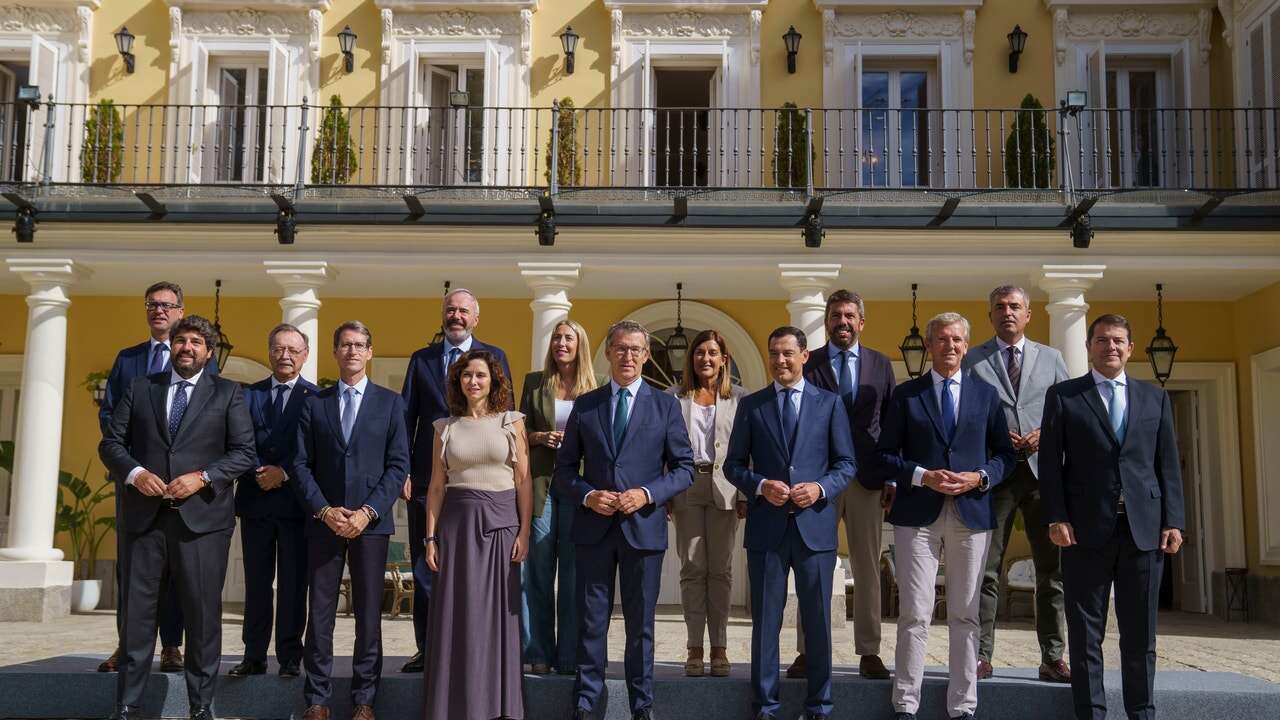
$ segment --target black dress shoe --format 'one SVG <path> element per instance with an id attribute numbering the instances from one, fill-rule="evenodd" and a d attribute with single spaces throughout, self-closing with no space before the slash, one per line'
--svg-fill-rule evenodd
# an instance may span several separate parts
<path id="1" fill-rule="evenodd" d="M 109 717 L 109 720 L 134 720 L 139 716 L 138 709 L 125 705 L 118 705 Z"/>
<path id="2" fill-rule="evenodd" d="M 420 651 L 416 653 L 401 667 L 400 672 L 405 673 L 420 673 L 424 672 L 424 654 Z"/>
<path id="3" fill-rule="evenodd" d="M 654 720 L 654 716 L 651 709 L 647 708 L 632 713 L 632 720 Z"/>
<path id="4" fill-rule="evenodd" d="M 216 719 L 209 705 L 192 705 L 190 715 L 190 720 L 216 720 Z"/>
<path id="5" fill-rule="evenodd" d="M 830 720 L 830 715 L 823 713 L 807 713 L 806 716 L 807 720 Z"/>
<path id="6" fill-rule="evenodd" d="M 953 720 L 976 720 L 975 715 L 967 712 L 959 716 L 951 719 Z"/>
<path id="7" fill-rule="evenodd" d="M 901 712 L 896 712 L 894 716 L 894 720 L 917 720 L 917 716 L 913 713 Z"/>
<path id="8" fill-rule="evenodd" d="M 578 708 L 573 711 L 570 717 L 570 720 L 591 720 L 591 713 L 587 710 Z"/>
<path id="9" fill-rule="evenodd" d="M 267 667 L 266 662 L 262 661 L 246 659 L 229 670 L 227 674 L 231 677 L 244 677 L 254 675 L 261 675 L 266 673 Z"/>
<path id="10" fill-rule="evenodd" d="M 299 660 L 291 660 L 280 663 L 279 674 L 280 677 L 294 678 L 299 677 L 301 673 L 300 664 Z"/>

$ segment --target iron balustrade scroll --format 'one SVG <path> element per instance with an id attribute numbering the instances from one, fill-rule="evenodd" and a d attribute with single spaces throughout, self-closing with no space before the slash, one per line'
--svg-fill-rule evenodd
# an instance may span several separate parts
<path id="1" fill-rule="evenodd" d="M 864 190 L 922 190 L 979 191 L 1256 190 L 1280 188 L 1280 108 L 1007 109 L 482 107 L 113 104 L 63 103 L 50 100 L 36 106 L 19 103 L 0 104 L 0 182 L 8 184 L 239 186 L 550 189 L 554 192 L 603 189 L 763 190 L 807 193 Z"/>

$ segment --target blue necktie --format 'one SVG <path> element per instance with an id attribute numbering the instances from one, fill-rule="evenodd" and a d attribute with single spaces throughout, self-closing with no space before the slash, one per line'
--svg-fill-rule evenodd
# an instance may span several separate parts
<path id="1" fill-rule="evenodd" d="M 1107 384 L 1111 387 L 1111 397 L 1109 411 L 1109 417 L 1112 428 L 1118 441 L 1123 444 L 1126 430 L 1125 421 L 1125 407 L 1124 386 L 1114 380 L 1108 380 Z"/>
<path id="2" fill-rule="evenodd" d="M 951 394 L 949 388 L 955 381 L 946 378 L 943 382 L 940 402 L 943 430 L 948 442 L 954 437 L 956 427 L 956 423 L 954 402 Z"/>
<path id="3" fill-rule="evenodd" d="M 163 343 L 158 343 L 154 346 L 148 369 L 148 374 L 155 374 L 164 371 L 164 352 L 166 348 Z"/>
<path id="4" fill-rule="evenodd" d="M 349 442 L 352 432 L 356 416 L 355 403 L 355 399 L 359 392 L 353 388 L 348 387 L 344 390 L 345 402 L 340 419 L 344 440 L 344 442 Z"/>
<path id="5" fill-rule="evenodd" d="M 288 386 L 283 384 L 275 386 L 276 393 L 272 405 L 272 416 L 271 421 L 273 425 L 278 423 L 283 415 L 284 407 L 283 395 Z"/>
<path id="6" fill-rule="evenodd" d="M 458 348 L 452 348 L 449 352 L 447 361 L 445 367 L 445 376 L 448 377 L 449 369 L 459 358 L 461 354 L 461 350 Z"/>
<path id="7" fill-rule="evenodd" d="M 619 447 L 625 434 L 629 419 L 628 414 L 630 391 L 626 388 L 621 388 L 618 393 L 616 406 L 613 421 L 613 436 L 615 449 Z"/>
<path id="8" fill-rule="evenodd" d="M 188 400 L 186 389 L 192 385 L 189 381 L 179 381 L 175 387 L 175 394 L 171 406 L 169 415 L 168 428 L 171 440 L 176 435 L 188 405 Z"/>
<path id="9" fill-rule="evenodd" d="M 797 392 L 794 388 L 784 388 L 781 393 L 782 399 L 782 419 L 785 444 L 789 451 L 792 449 L 796 438 L 797 424 L 797 415 L 792 399 L 793 395 Z"/>
<path id="10" fill-rule="evenodd" d="M 854 383 L 852 371 L 849 366 L 849 361 L 852 354 L 850 350 L 844 350 L 839 352 L 840 370 L 838 385 L 838 392 L 847 404 L 851 405 L 856 395 L 856 387 Z"/>

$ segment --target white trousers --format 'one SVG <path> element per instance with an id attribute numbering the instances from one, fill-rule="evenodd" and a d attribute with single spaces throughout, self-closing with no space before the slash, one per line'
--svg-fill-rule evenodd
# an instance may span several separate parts
<path id="1" fill-rule="evenodd" d="M 933 524 L 923 527 L 894 527 L 895 546 L 894 553 L 900 604 L 897 625 L 897 642 L 892 702 L 895 712 L 918 713 L 925 662 L 928 632 L 934 610 L 939 563 L 944 562 L 946 607 L 949 636 L 949 680 L 946 711 L 951 718 L 977 711 L 977 656 L 980 626 L 979 617 L 980 590 L 990 531 L 976 532 L 963 524 L 951 498 L 947 498 L 939 516 Z"/>

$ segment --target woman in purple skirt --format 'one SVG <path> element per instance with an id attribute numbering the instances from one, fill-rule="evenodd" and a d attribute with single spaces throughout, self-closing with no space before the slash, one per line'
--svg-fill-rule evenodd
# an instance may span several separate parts
<path id="1" fill-rule="evenodd" d="M 510 410 L 509 384 L 496 357 L 481 349 L 464 353 L 449 369 L 447 394 L 451 417 L 435 421 L 434 468 L 426 499 L 426 562 L 436 576 L 430 605 L 425 676 L 425 720 L 523 720 L 520 563 L 525 559 L 529 543 L 532 504 L 524 416 Z"/>

